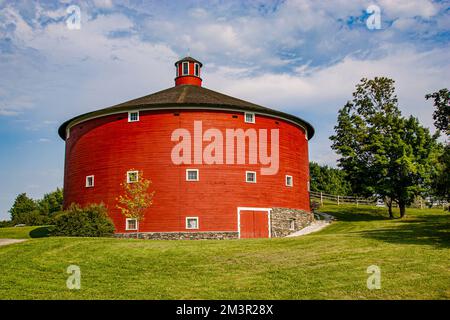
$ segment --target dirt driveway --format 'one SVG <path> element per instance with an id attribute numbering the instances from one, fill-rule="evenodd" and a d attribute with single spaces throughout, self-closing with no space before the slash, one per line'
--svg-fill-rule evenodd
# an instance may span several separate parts
<path id="1" fill-rule="evenodd" d="M 0 246 L 3 246 L 11 244 L 23 242 L 27 240 L 28 239 L 0 239 Z"/>

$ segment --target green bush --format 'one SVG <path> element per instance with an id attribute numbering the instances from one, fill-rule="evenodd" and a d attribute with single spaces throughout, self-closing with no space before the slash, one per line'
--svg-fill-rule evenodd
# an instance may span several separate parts
<path id="1" fill-rule="evenodd" d="M 78 205 L 72 204 L 69 209 L 55 215 L 54 220 L 54 227 L 50 234 L 57 236 L 68 236 L 91 237 L 100 237 L 111 236 L 114 232 L 114 224 L 108 216 L 106 207 L 102 204 L 92 204 L 83 208 Z"/>
<path id="2" fill-rule="evenodd" d="M 0 221 L 0 228 L 8 227 L 12 227 L 14 225 L 12 221 L 8 220 L 2 220 L 4 221 Z"/>
<path id="3" fill-rule="evenodd" d="M 36 209 L 29 212 L 17 213 L 13 221 L 13 225 L 22 224 L 24 224 L 28 226 L 37 226 L 49 224 L 51 219 L 45 214 Z"/>

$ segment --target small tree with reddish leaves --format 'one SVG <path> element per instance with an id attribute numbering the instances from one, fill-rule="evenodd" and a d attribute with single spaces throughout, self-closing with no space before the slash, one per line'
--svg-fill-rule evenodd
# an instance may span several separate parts
<path id="1" fill-rule="evenodd" d="M 126 218 L 136 219 L 137 223 L 137 238 L 138 238 L 140 222 L 145 219 L 145 212 L 152 204 L 155 191 L 149 192 L 148 190 L 152 182 L 148 179 L 145 179 L 142 171 L 139 171 L 136 177 L 135 181 L 129 181 L 127 176 L 125 181 L 121 183 L 125 193 L 116 198 L 117 204 L 116 206 Z"/>

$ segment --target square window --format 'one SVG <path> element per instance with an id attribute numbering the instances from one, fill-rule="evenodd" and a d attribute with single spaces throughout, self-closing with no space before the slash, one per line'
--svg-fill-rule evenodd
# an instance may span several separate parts
<path id="1" fill-rule="evenodd" d="M 138 223 L 136 219 L 128 218 L 126 220 L 126 230 L 137 230 Z"/>
<path id="2" fill-rule="evenodd" d="M 86 176 L 86 185 L 84 186 L 89 187 L 94 187 L 94 176 L 92 175 L 88 176 Z"/>
<path id="3" fill-rule="evenodd" d="M 291 187 L 293 186 L 293 177 L 289 175 L 286 175 L 285 177 L 286 179 L 285 184 L 286 182 L 286 186 Z"/>
<path id="4" fill-rule="evenodd" d="M 251 183 L 256 183 L 256 172 L 250 171 L 246 171 L 246 182 Z"/>
<path id="5" fill-rule="evenodd" d="M 182 70 L 182 74 L 184 75 L 188 75 L 189 73 L 189 63 L 187 62 L 183 62 L 182 65 L 183 69 Z"/>
<path id="6" fill-rule="evenodd" d="M 255 114 L 253 113 L 245 113 L 245 122 L 248 123 L 255 123 Z"/>
<path id="7" fill-rule="evenodd" d="M 295 219 L 290 219 L 289 222 L 289 230 L 294 231 L 295 229 L 295 221 L 296 223 Z"/>
<path id="8" fill-rule="evenodd" d="M 187 169 L 186 172 L 186 180 L 189 181 L 199 181 L 199 170 L 197 169 Z"/>
<path id="9" fill-rule="evenodd" d="M 138 182 L 138 171 L 128 171 L 127 174 L 127 183 L 131 183 Z"/>
<path id="10" fill-rule="evenodd" d="M 186 220 L 186 229 L 199 229 L 198 217 L 187 217 Z"/>
<path id="11" fill-rule="evenodd" d="M 139 121 L 139 112 L 137 111 L 132 111 L 134 112 L 129 112 L 128 115 L 128 122 L 135 122 Z"/>

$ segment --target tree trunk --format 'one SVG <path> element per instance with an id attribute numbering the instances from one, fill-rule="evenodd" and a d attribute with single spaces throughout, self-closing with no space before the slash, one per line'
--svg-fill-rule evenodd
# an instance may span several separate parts
<path id="1" fill-rule="evenodd" d="M 406 212 L 406 206 L 405 202 L 401 201 L 399 201 L 400 217 L 401 218 L 403 218 L 405 216 Z"/>
<path id="2" fill-rule="evenodd" d="M 392 210 L 392 199 L 388 198 L 390 199 L 385 199 L 388 201 L 386 201 L 388 208 L 389 218 L 392 219 L 394 218 Z"/>

